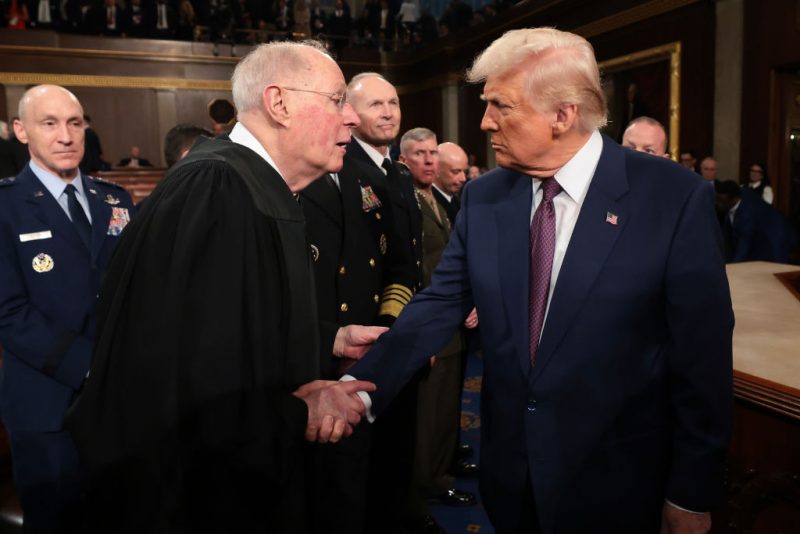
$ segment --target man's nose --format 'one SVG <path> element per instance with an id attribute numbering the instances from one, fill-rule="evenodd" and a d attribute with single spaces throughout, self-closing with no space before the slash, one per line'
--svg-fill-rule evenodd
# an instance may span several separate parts
<path id="1" fill-rule="evenodd" d="M 355 128 L 359 127 L 361 123 L 359 117 L 356 113 L 350 103 L 345 103 L 342 112 L 344 124 L 350 128 Z"/>

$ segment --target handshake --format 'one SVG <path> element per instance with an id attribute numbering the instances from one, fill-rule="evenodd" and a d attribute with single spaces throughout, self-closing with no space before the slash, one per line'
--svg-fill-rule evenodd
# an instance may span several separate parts
<path id="1" fill-rule="evenodd" d="M 345 381 L 336 381 L 316 380 L 303 385 L 292 394 L 303 400 L 308 406 L 308 417 L 305 436 L 308 441 L 316 441 L 321 443 L 338 442 L 341 438 L 350 436 L 354 428 L 366 414 L 367 408 L 359 396 L 359 392 L 371 392 L 376 390 L 376 385 L 370 382 L 357 380 Z M 333 355 L 342 358 L 347 358 L 354 361 L 360 359 L 387 328 L 349 325 L 339 329 L 334 342 Z"/>

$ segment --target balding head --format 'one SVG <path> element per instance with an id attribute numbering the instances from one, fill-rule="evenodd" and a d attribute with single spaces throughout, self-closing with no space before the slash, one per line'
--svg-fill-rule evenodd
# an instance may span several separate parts
<path id="1" fill-rule="evenodd" d="M 638 117 L 630 123 L 623 134 L 622 145 L 637 151 L 668 158 L 670 156 L 666 152 L 667 137 L 663 126 L 657 121 L 649 117 Z"/>
<path id="2" fill-rule="evenodd" d="M 395 87 L 382 76 L 373 72 L 367 72 L 356 75 L 350 82 L 347 89 L 348 102 L 352 105 L 360 120 L 360 126 L 354 130 L 354 135 L 386 156 L 388 145 L 398 136 L 401 120 L 401 113 L 399 99 Z"/>
<path id="3" fill-rule="evenodd" d="M 351 129 L 358 126 L 359 121 L 351 106 L 344 99 L 346 85 L 341 69 L 318 42 L 306 41 L 301 43 L 279 42 L 261 45 L 244 57 L 237 66 L 232 77 L 232 88 L 239 121 L 266 150 L 280 174 L 292 192 L 296 193 L 327 172 L 338 172 L 342 167 L 346 148 L 351 138 Z"/>
<path id="4" fill-rule="evenodd" d="M 468 166 L 468 157 L 464 150 L 457 144 L 450 142 L 446 142 L 438 145 L 439 157 L 439 163 L 438 174 L 435 179 L 435 183 L 438 188 L 449 195 L 455 195 L 459 194 L 466 180 L 466 173 Z"/>
<path id="5" fill-rule="evenodd" d="M 26 91 L 19 103 L 19 119 L 14 121 L 14 129 L 16 137 L 28 146 L 32 162 L 44 170 L 59 177 L 65 181 L 71 181 L 78 173 L 78 167 L 84 155 L 84 131 L 83 110 L 77 98 L 70 92 L 62 87 L 53 85 L 39 85 Z"/>

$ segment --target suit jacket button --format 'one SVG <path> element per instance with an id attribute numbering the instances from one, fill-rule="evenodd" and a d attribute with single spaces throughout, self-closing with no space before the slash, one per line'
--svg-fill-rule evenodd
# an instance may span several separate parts
<path id="1" fill-rule="evenodd" d="M 342 303 L 340 306 L 340 310 L 343 312 L 347 312 L 349 308 L 347 304 L 348 303 Z"/>
<path id="2" fill-rule="evenodd" d="M 339 274 L 344 275 L 346 273 L 346 269 L 345 266 L 340 266 L 339 270 Z"/>
<path id="3" fill-rule="evenodd" d="M 532 412 L 536 411 L 536 400 L 534 399 L 529 399 L 527 405 L 527 411 Z"/>
<path id="4" fill-rule="evenodd" d="M 375 213 L 375 217 L 377 220 L 381 220 L 381 214 L 377 212 Z"/>
<path id="5" fill-rule="evenodd" d="M 380 299 L 379 295 L 375 294 L 373 296 L 374 303 L 378 303 Z"/>
<path id="6" fill-rule="evenodd" d="M 416 245 L 417 241 L 416 238 L 412 238 L 412 244 L 415 245 Z"/>
<path id="7" fill-rule="evenodd" d="M 376 264 L 375 260 L 371 258 L 370 257 L 369 264 L 370 266 L 374 268 Z"/>
<path id="8" fill-rule="evenodd" d="M 420 267 L 421 263 L 421 261 L 419 260 L 416 261 L 416 266 L 419 267 Z"/>

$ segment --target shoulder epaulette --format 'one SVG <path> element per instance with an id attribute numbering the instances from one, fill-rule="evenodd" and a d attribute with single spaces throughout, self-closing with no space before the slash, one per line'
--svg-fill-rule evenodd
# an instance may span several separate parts
<path id="1" fill-rule="evenodd" d="M 115 187 L 124 190 L 124 187 L 114 182 L 98 177 L 92 176 L 88 176 L 89 179 L 97 183 L 98 183 Z"/>
<path id="2" fill-rule="evenodd" d="M 0 178 L 0 186 L 4 186 L 13 184 L 16 180 L 16 176 L 8 176 L 10 177 Z"/>

